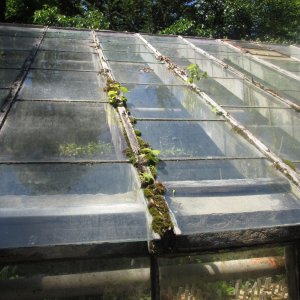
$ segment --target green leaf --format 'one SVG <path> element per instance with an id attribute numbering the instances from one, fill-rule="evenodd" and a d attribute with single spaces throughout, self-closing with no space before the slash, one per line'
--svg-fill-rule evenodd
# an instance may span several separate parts
<path id="1" fill-rule="evenodd" d="M 123 93 L 127 93 L 128 91 L 128 90 L 125 86 L 121 86 L 120 89 Z"/>
<path id="2" fill-rule="evenodd" d="M 152 150 L 152 153 L 156 156 L 160 154 L 160 150 Z"/>

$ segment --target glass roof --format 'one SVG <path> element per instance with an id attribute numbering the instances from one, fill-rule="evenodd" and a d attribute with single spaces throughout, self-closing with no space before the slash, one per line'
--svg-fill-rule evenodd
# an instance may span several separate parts
<path id="1" fill-rule="evenodd" d="M 128 89 L 127 106 L 130 116 L 136 119 L 135 129 L 152 148 L 160 151 L 157 177 L 167 188 L 165 198 L 177 229 L 176 238 L 212 233 L 300 225 L 299 188 L 292 184 L 257 147 L 243 136 L 228 120 L 206 102 L 208 96 L 278 156 L 299 171 L 300 157 L 299 113 L 284 100 L 276 96 L 277 91 L 296 105 L 300 104 L 297 59 L 294 53 L 273 48 L 277 56 L 264 58 L 260 47 L 243 44 L 238 46 L 255 50 L 246 53 L 235 48 L 238 44 L 205 39 L 183 39 L 179 37 L 143 35 L 144 39 L 169 60 L 183 69 L 194 63 L 199 65 L 201 72 L 206 72 L 208 76 L 194 83 L 202 91 L 197 93 L 170 69 L 138 35 L 126 33 L 96 32 L 95 36 L 99 43 L 98 50 L 91 31 L 0 26 L 0 105 L 7 104 L 9 91 L 13 92 L 13 100 L 8 110 L 1 112 L 4 116 L 0 131 L 0 249 L 59 245 L 148 242 L 155 239 L 151 227 L 151 220 L 137 171 L 123 152 L 129 145 L 118 111 L 108 104 L 104 77 L 101 71 L 106 62 L 114 78 Z M 14 89 L 17 79 L 25 75 L 19 90 Z M 33 61 L 25 63 L 33 55 Z M 220 59 L 228 65 L 221 64 Z M 251 56 L 259 56 L 258 60 Z"/>

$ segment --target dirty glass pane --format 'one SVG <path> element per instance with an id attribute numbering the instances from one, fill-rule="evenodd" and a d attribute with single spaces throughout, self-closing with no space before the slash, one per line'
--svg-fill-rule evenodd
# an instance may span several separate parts
<path id="1" fill-rule="evenodd" d="M 275 177 L 275 171 L 272 167 L 271 164 L 264 159 L 238 159 L 234 160 L 230 159 L 222 160 L 213 160 L 203 160 L 181 161 L 162 161 L 159 163 L 158 174 L 159 181 L 165 182 L 178 181 L 176 182 L 185 181 L 221 180 L 238 179 L 251 179 L 269 177 Z"/>
<path id="2" fill-rule="evenodd" d="M 159 267 L 161 295 L 161 299 L 165 300 L 170 299 L 195 299 L 218 300 L 241 299 L 258 299 L 262 295 L 261 299 L 279 300 L 288 299 L 288 290 L 286 270 L 286 260 L 285 249 L 278 247 L 235 252 L 217 253 L 213 254 L 197 255 L 168 258 L 158 258 Z"/>
<path id="3" fill-rule="evenodd" d="M 97 37 L 103 39 L 101 38 L 108 39 L 115 39 L 130 40 L 135 39 L 135 38 L 134 34 L 123 32 L 118 32 L 100 31 L 96 31 L 96 33 Z"/>
<path id="4" fill-rule="evenodd" d="M 64 52 L 57 51 L 39 51 L 32 66 L 34 68 L 56 69 L 67 70 L 81 70 L 86 71 L 90 70 L 95 71 L 99 71 L 100 67 L 99 62 L 99 57 L 97 54 L 91 53 Z"/>
<path id="5" fill-rule="evenodd" d="M 111 51 L 104 51 L 104 54 L 106 58 L 106 60 L 113 61 L 117 61 L 132 62 L 136 63 L 140 62 L 161 63 L 150 53 L 135 53 Z"/>
<path id="6" fill-rule="evenodd" d="M 37 45 L 37 39 L 34 38 L 20 37 L 0 36 L 0 50 L 31 50 L 33 47 Z"/>
<path id="7" fill-rule="evenodd" d="M 86 103 L 82 102 L 78 103 L 31 102 L 24 101 L 20 102 L 16 102 L 9 114 L 0 134 L 0 161 L 71 161 L 101 159 L 99 160 L 126 159 L 122 151 L 126 148 L 126 144 L 119 126 L 115 113 L 110 106 L 101 104 Z"/>
<path id="8" fill-rule="evenodd" d="M 16 78 L 20 72 L 20 70 L 14 69 L 0 69 L 0 88 L 7 88 L 11 87 L 11 86 L 14 82 Z"/>
<path id="9" fill-rule="evenodd" d="M 171 36 L 167 36 L 143 35 L 144 38 L 152 44 L 157 43 L 169 43 L 182 44 L 186 45 L 186 43 L 182 40 L 176 36 L 172 37 Z"/>
<path id="10" fill-rule="evenodd" d="M 147 224 L 142 193 L 138 187 L 137 177 L 135 169 L 129 164 L 71 165 L 42 165 L 0 165 L 2 195 L 0 197 L 0 224 L 0 242 L 1 248 L 32 246 L 55 245 L 61 244 L 112 241 L 130 241 L 147 240 Z"/>
<path id="11" fill-rule="evenodd" d="M 249 108 L 227 108 L 230 114 L 248 129 L 275 153 L 285 159 L 292 160 L 300 160 L 300 117 L 294 110 L 290 109 Z"/>
<path id="12" fill-rule="evenodd" d="M 294 127 L 294 131 L 297 131 L 300 126 L 300 115 L 292 109 L 268 108 L 226 108 L 238 121 L 244 125 L 259 125 L 280 126 L 284 130 L 290 127 L 290 128 Z"/>
<path id="13" fill-rule="evenodd" d="M 111 300 L 115 299 L 134 300 L 146 300 L 151 299 L 150 290 L 150 278 L 149 257 L 137 257 L 129 255 L 125 258 L 120 257 L 116 258 L 78 259 L 54 261 L 44 261 L 36 263 L 18 264 L 1 266 L 0 271 L 1 276 L 0 283 L 3 298 L 18 298 L 21 293 L 23 299 L 27 298 L 32 299 L 32 295 L 37 298 L 41 299 L 56 300 L 70 299 L 75 300 L 90 300 L 99 299 Z M 27 282 L 26 289 L 19 286 L 25 281 Z"/>
<path id="14" fill-rule="evenodd" d="M 30 52 L 28 51 L 23 51 L 7 50 L 3 50 L 1 51 L 0 52 L 0 68 L 21 68 L 25 61 L 28 56 L 29 56 Z"/>
<path id="15" fill-rule="evenodd" d="M 190 46 L 189 48 L 185 46 L 184 47 L 186 48 L 179 48 L 175 46 L 172 45 L 172 47 L 166 48 L 159 45 L 165 45 L 163 44 L 156 44 L 155 47 L 164 55 L 172 58 L 177 57 L 183 59 L 187 59 L 191 58 L 194 59 L 196 58 L 201 59 L 201 58 Z"/>
<path id="16" fill-rule="evenodd" d="M 47 30 L 46 34 L 46 38 L 55 38 L 74 39 L 78 40 L 85 39 L 92 39 L 91 31 L 76 30 L 72 30 L 56 29 L 51 28 Z"/>
<path id="17" fill-rule="evenodd" d="M 0 36 L 6 36 L 25 37 L 41 37 L 43 29 L 44 28 L 38 28 L 30 27 L 24 26 L 26 27 L 18 27 L 14 26 L 0 25 Z"/>
<path id="18" fill-rule="evenodd" d="M 60 51 L 81 52 L 94 52 L 95 49 L 92 47 L 94 46 L 93 41 L 76 39 L 65 39 L 49 38 L 45 38 L 42 43 L 41 46 L 41 50 L 53 50 Z"/>
<path id="19" fill-rule="evenodd" d="M 9 94 L 10 90 L 8 89 L 0 89 L 0 107 L 3 105 L 6 99 Z"/>
<path id="20" fill-rule="evenodd" d="M 145 64 L 133 63 L 108 62 L 117 80 L 122 83 L 151 84 L 177 84 L 182 85 L 183 82 L 170 74 L 164 65 L 159 64 L 143 63 Z"/>
<path id="21" fill-rule="evenodd" d="M 283 125 L 279 126 L 273 125 L 250 125 L 246 127 L 265 144 L 271 148 L 277 155 L 285 159 L 292 160 L 300 160 L 300 126 L 295 126 Z"/>
<path id="22" fill-rule="evenodd" d="M 24 82 L 21 90 L 19 94 L 19 99 L 34 100 L 75 100 L 101 100 L 106 98 L 106 95 L 103 90 L 104 83 L 99 74 L 90 72 L 84 73 L 85 72 L 62 71 L 38 70 L 31 70 L 28 74 Z"/>
<path id="23" fill-rule="evenodd" d="M 185 86 L 141 85 L 127 84 L 126 86 L 129 91 L 126 95 L 128 100 L 127 105 L 131 112 L 135 117 L 146 118 L 186 118 L 209 119 L 221 119 L 212 112 L 210 107 L 207 106 L 202 98 Z"/>
<path id="24" fill-rule="evenodd" d="M 99 40 L 101 44 L 106 45 L 111 48 L 112 47 L 114 46 L 115 47 L 115 51 L 121 51 L 128 46 L 139 46 L 146 45 L 141 40 L 134 38 L 119 38 L 115 37 L 109 38 L 104 38 L 100 37 Z"/>
<path id="25" fill-rule="evenodd" d="M 287 59 L 277 59 L 265 58 L 263 59 L 277 66 L 295 74 L 296 75 L 300 76 L 300 62 L 291 59 L 285 58 Z"/>
<path id="26" fill-rule="evenodd" d="M 100 42 L 101 43 L 105 43 L 120 44 L 121 46 L 127 44 L 143 44 L 143 42 L 137 38 L 133 36 L 128 34 L 125 36 L 120 36 L 115 34 L 109 35 L 99 35 L 98 33 L 98 38 Z"/>
<path id="27" fill-rule="evenodd" d="M 36 207 L 41 209 L 46 207 L 51 204 L 63 207 L 71 200 L 79 206 L 101 200 L 105 202 L 105 196 L 112 195 L 122 195 L 119 200 L 128 201 L 135 196 L 132 191 L 139 189 L 139 184 L 135 176 L 135 171 L 132 165 L 128 163 L 105 163 L 101 164 L 12 164 L 8 165 L 2 164 L 0 166 L 1 179 L 0 184 L 0 205 L 2 208 L 7 207 L 13 208 L 14 207 L 21 209 L 21 202 L 24 206 L 35 203 Z M 79 195 L 85 195 L 86 199 L 82 199 Z M 30 202 L 29 196 L 32 197 Z M 17 204 L 18 199 L 21 201 Z"/>
<path id="28" fill-rule="evenodd" d="M 148 47 L 143 44 L 124 44 L 121 46 L 117 46 L 119 45 L 115 43 L 111 43 L 101 42 L 101 48 L 104 50 L 115 51 L 122 52 L 120 51 L 132 53 L 133 52 L 144 52 L 149 53 L 150 51 Z"/>
<path id="29" fill-rule="evenodd" d="M 252 182 L 246 181 L 236 182 L 236 180 L 229 182 L 227 180 L 218 182 L 205 183 L 205 188 L 208 193 L 198 193 L 194 190 L 191 194 L 185 194 L 175 193 L 175 196 L 166 197 L 167 201 L 172 212 L 174 212 L 177 223 L 182 233 L 186 235 L 197 234 L 205 232 L 217 232 L 231 230 L 237 230 L 258 228 L 265 227 L 282 226 L 300 222 L 300 207 L 298 199 L 292 192 L 288 193 L 286 189 L 286 185 L 277 180 L 267 179 L 259 179 Z M 171 189 L 180 190 L 180 185 L 171 185 Z M 201 181 L 197 186 L 198 190 L 203 190 L 203 184 Z M 225 188 L 227 188 L 225 192 L 217 192 Z M 216 192 L 208 192 L 211 191 L 215 190 Z"/>
<path id="30" fill-rule="evenodd" d="M 136 126 L 142 132 L 142 136 L 153 148 L 161 151 L 160 156 L 161 158 L 172 157 L 227 157 L 261 157 L 262 155 L 251 145 L 244 140 L 229 127 L 227 123 L 213 121 L 209 122 L 205 121 L 201 122 L 175 122 L 159 122 L 161 121 L 153 122 L 139 121 Z"/>

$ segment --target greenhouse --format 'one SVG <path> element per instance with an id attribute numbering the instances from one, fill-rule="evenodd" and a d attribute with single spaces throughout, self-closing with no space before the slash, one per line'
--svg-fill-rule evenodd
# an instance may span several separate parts
<path id="1" fill-rule="evenodd" d="M 300 46 L 134 33 L 67 29 L 37 26 L 2 25 L 0 32 L 0 299 L 116 299 L 161 300 L 186 299 L 193 300 L 244 299 L 261 300 L 300 299 L 299 275 L 300 255 Z"/>

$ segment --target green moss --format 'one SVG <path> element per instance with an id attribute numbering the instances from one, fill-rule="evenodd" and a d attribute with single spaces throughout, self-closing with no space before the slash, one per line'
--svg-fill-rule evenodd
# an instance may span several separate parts
<path id="1" fill-rule="evenodd" d="M 131 123 L 132 125 L 133 123 L 133 125 L 137 123 L 137 121 L 134 117 L 130 116 L 129 119 Z"/>
<path id="2" fill-rule="evenodd" d="M 147 198 L 153 198 L 155 195 L 152 189 L 151 189 L 147 187 L 147 188 L 144 189 L 144 196 Z"/>
<path id="3" fill-rule="evenodd" d="M 153 175 L 145 172 L 144 173 L 140 173 L 139 176 L 141 181 L 142 187 L 147 187 L 149 185 L 153 184 L 154 180 L 153 176 L 151 176 Z"/>
<path id="4" fill-rule="evenodd" d="M 135 129 L 134 131 L 137 137 L 138 135 L 140 137 L 142 134 L 140 130 Z"/>
<path id="5" fill-rule="evenodd" d="M 149 143 L 145 142 L 141 137 L 137 136 L 137 140 L 140 147 L 141 148 L 145 148 L 149 147 Z"/>
<path id="6" fill-rule="evenodd" d="M 150 165 L 152 166 L 149 166 L 151 172 L 154 178 L 158 177 L 157 176 L 157 171 L 158 173 L 157 168 L 155 165 Z"/>
<path id="7" fill-rule="evenodd" d="M 296 169 L 296 168 L 295 164 L 291 161 L 287 159 L 285 159 L 282 161 L 295 171 Z"/>
<path id="8" fill-rule="evenodd" d="M 137 166 L 138 162 L 135 154 L 131 149 L 132 148 L 127 148 L 123 151 L 124 153 L 129 159 L 131 163 L 135 166 Z"/>

